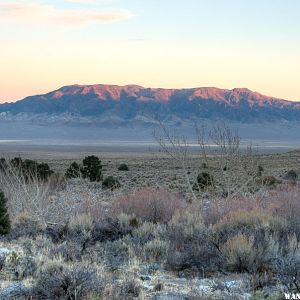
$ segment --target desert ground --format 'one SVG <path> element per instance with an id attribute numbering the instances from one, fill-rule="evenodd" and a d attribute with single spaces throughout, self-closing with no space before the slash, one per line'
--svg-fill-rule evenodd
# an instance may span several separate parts
<path id="1" fill-rule="evenodd" d="M 0 146 L 0 156 L 8 160 L 18 157 L 48 164 L 56 177 L 46 182 L 6 179 L 10 172 L 1 175 L 0 188 L 5 194 L 11 225 L 9 233 L 0 236 L 0 299 L 197 299 L 282 299 L 285 292 L 297 293 L 299 280 L 297 271 L 299 262 L 298 237 L 300 233 L 297 213 L 300 212 L 298 179 L 300 168 L 300 151 L 289 149 L 278 151 L 277 147 L 264 150 L 255 149 L 249 153 L 227 155 L 208 153 L 206 157 L 195 147 L 183 154 L 179 151 L 168 152 L 156 146 L 133 147 L 113 145 L 84 147 L 80 146 L 30 145 L 21 146 L 3 142 Z M 91 154 L 101 159 L 103 179 L 112 175 L 121 185 L 106 190 L 100 182 L 92 182 L 82 177 L 67 179 L 63 176 L 72 162 L 82 163 L 83 159 Z M 209 173 L 214 182 L 203 188 L 196 185 L 198 174 Z M 126 164 L 129 170 L 119 170 L 120 164 Z"/>

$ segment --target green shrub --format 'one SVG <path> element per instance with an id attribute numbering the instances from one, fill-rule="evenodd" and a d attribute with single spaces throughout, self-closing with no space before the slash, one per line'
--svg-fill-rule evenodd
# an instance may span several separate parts
<path id="1" fill-rule="evenodd" d="M 37 164 L 37 170 L 38 178 L 43 181 L 47 181 L 54 172 L 50 169 L 49 165 L 45 163 L 39 163 L 41 164 Z"/>
<path id="2" fill-rule="evenodd" d="M 7 199 L 6 199 L 4 194 L 0 189 L 0 234 L 8 234 L 11 228 L 11 224 L 8 212 L 6 202 L 7 204 Z"/>
<path id="3" fill-rule="evenodd" d="M 105 178 L 102 183 L 102 187 L 104 188 L 113 190 L 118 188 L 122 186 L 121 185 L 117 178 L 116 178 L 112 176 L 109 176 Z"/>
<path id="4" fill-rule="evenodd" d="M 15 169 L 15 170 L 19 175 L 24 177 L 24 178 L 27 182 L 30 181 L 37 179 L 41 181 L 48 181 L 49 177 L 54 173 L 50 168 L 50 166 L 46 163 L 37 163 L 39 162 L 33 160 L 27 159 L 23 161 L 20 157 L 15 157 L 17 158 L 13 158 L 10 162 L 10 166 Z"/>
<path id="5" fill-rule="evenodd" d="M 17 168 L 21 168 L 22 166 L 22 159 L 20 157 L 16 157 L 10 160 L 10 165 L 13 167 Z"/>
<path id="6" fill-rule="evenodd" d="M 214 185 L 214 181 L 213 176 L 206 172 L 201 172 L 197 177 L 196 181 L 193 186 L 193 189 L 198 191 L 200 190 L 204 190 L 205 188 L 212 187 Z"/>
<path id="7" fill-rule="evenodd" d="M 84 178 L 88 178 L 91 182 L 98 182 L 102 180 L 103 179 L 102 170 L 102 166 L 101 161 L 98 157 L 91 155 L 93 156 L 88 156 L 84 158 L 83 162 L 83 166 L 81 170 L 82 174 Z"/>
<path id="8" fill-rule="evenodd" d="M 80 165 L 78 163 L 75 162 L 71 163 L 71 164 L 66 171 L 65 176 L 69 179 L 73 178 L 77 178 L 81 176 Z"/>
<path id="9" fill-rule="evenodd" d="M 120 165 L 118 168 L 119 171 L 129 171 L 129 166 L 128 168 L 127 164 L 123 164 L 125 163 L 121 164 Z"/>

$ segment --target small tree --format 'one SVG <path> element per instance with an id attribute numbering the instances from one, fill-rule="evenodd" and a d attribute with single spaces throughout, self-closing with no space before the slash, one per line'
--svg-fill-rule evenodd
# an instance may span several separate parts
<path id="1" fill-rule="evenodd" d="M 193 189 L 198 191 L 209 187 L 213 187 L 214 183 L 213 176 L 211 175 L 207 172 L 201 172 L 197 177 L 196 181 L 193 186 Z"/>
<path id="2" fill-rule="evenodd" d="M 93 182 L 97 181 L 98 182 L 102 180 L 103 179 L 102 170 L 101 160 L 98 157 L 94 156 L 88 156 L 84 158 L 83 163 L 83 167 L 81 170 L 82 174 L 84 178 L 89 178 L 90 181 Z"/>
<path id="3" fill-rule="evenodd" d="M 0 192 L 0 234 L 6 234 L 10 231 L 11 225 L 7 208 L 6 204 L 7 200 L 5 197 L 4 193 L 1 191 Z"/>
<path id="4" fill-rule="evenodd" d="M 66 171 L 65 176 L 70 179 L 72 178 L 76 178 L 80 177 L 80 165 L 78 163 L 74 162 L 73 162 Z"/>
<path id="5" fill-rule="evenodd" d="M 5 171 L 5 170 L 7 167 L 7 163 L 5 158 L 0 158 L 0 171 Z"/>
<path id="6" fill-rule="evenodd" d="M 40 163 L 42 164 L 38 164 L 37 169 L 37 174 L 39 179 L 43 181 L 47 181 L 54 172 L 50 169 L 50 166 L 46 163 Z"/>
<path id="7" fill-rule="evenodd" d="M 23 163 L 21 158 L 20 157 L 16 157 L 11 160 L 10 161 L 10 165 L 15 168 L 20 168 L 22 167 L 22 163 Z"/>
<path id="8" fill-rule="evenodd" d="M 121 164 L 120 165 L 118 168 L 119 171 L 129 171 L 129 168 L 127 164 L 123 163 Z"/>

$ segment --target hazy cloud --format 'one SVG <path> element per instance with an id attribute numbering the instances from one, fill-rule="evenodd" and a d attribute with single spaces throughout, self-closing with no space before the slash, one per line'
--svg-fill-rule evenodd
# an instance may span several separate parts
<path id="1" fill-rule="evenodd" d="M 72 3 L 87 4 L 94 4 L 98 2 L 95 0 L 66 0 L 64 1 Z"/>
<path id="2" fill-rule="evenodd" d="M 82 25 L 90 23 L 108 22 L 121 21 L 133 17 L 131 12 L 123 10 L 113 10 L 89 9 L 60 9 L 50 5 L 45 5 L 32 2 L 28 3 L 23 2 L 5 3 L 0 4 L 0 22 L 29 23 L 55 25 L 63 25 L 67 24 L 74 25 Z"/>

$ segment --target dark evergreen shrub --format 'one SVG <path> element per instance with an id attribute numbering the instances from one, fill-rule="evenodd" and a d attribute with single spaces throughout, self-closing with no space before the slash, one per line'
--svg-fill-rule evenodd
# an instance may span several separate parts
<path id="1" fill-rule="evenodd" d="M 122 163 L 118 168 L 118 170 L 123 171 L 129 171 L 129 166 L 128 168 L 127 164 Z"/>
<path id="2" fill-rule="evenodd" d="M 103 179 L 102 170 L 102 166 L 101 161 L 98 157 L 94 156 L 88 156 L 84 158 L 83 162 L 83 166 L 81 170 L 82 174 L 84 178 L 88 178 L 91 182 L 98 182 L 102 180 Z"/>
<path id="3" fill-rule="evenodd" d="M 104 188 L 113 190 L 120 187 L 121 185 L 117 178 L 116 178 L 112 176 L 109 176 L 105 178 L 102 184 L 102 188 L 103 186 Z"/>
<path id="4" fill-rule="evenodd" d="M 26 181 L 37 179 L 43 181 L 47 181 L 52 174 L 54 173 L 50 168 L 50 166 L 46 163 L 37 163 L 39 162 L 33 160 L 27 159 L 23 161 L 21 158 L 17 157 L 13 159 L 10 162 L 11 167 L 14 168 L 19 175 L 24 177 Z"/>
<path id="5" fill-rule="evenodd" d="M 50 169 L 50 166 L 46 163 L 42 163 L 37 165 L 37 174 L 39 179 L 43 181 L 47 181 L 54 172 Z"/>
<path id="6" fill-rule="evenodd" d="M 212 187 L 214 184 L 213 176 L 206 172 L 201 172 L 197 177 L 196 181 L 193 186 L 193 189 L 198 191 L 201 190 L 202 190 L 208 187 Z"/>
<path id="7" fill-rule="evenodd" d="M 66 177 L 70 179 L 72 178 L 76 178 L 80 177 L 81 174 L 80 169 L 80 165 L 78 163 L 74 162 L 73 162 L 69 167 L 66 172 L 65 175 Z"/>
<path id="8" fill-rule="evenodd" d="M 0 158 L 0 171 L 5 171 L 7 167 L 7 163 L 5 158 Z"/>
<path id="9" fill-rule="evenodd" d="M 11 160 L 10 161 L 11 166 L 17 168 L 21 168 L 22 166 L 22 159 L 20 157 L 16 157 Z"/>
<path id="10" fill-rule="evenodd" d="M 9 216 L 6 204 L 7 203 L 7 199 L 6 199 L 4 194 L 0 189 L 0 234 L 5 234 L 9 233 L 10 229 L 11 229 L 11 225 Z"/>

